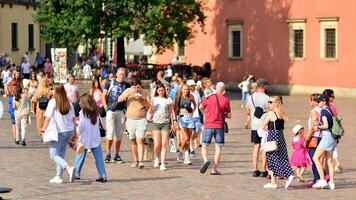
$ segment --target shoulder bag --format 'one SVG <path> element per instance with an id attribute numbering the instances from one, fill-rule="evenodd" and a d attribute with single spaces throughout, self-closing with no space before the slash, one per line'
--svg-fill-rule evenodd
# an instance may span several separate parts
<path id="1" fill-rule="evenodd" d="M 265 142 L 263 148 L 264 151 L 267 152 L 272 152 L 277 150 L 278 149 L 277 142 L 278 141 L 267 141 L 269 142 Z M 274 124 L 274 129 L 276 132 L 276 128 L 275 121 L 273 122 Z M 277 118 L 276 121 L 278 118 L 277 116 Z"/>
<path id="2" fill-rule="evenodd" d="M 105 137 L 106 135 L 106 131 L 103 126 L 102 123 L 102 121 L 99 116 L 99 127 L 100 137 Z"/>

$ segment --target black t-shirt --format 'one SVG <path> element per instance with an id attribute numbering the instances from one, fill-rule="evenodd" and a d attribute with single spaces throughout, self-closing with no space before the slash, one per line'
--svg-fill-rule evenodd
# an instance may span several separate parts
<path id="1" fill-rule="evenodd" d="M 107 101 L 108 108 L 113 111 L 116 110 L 124 110 L 126 107 L 126 102 L 117 103 L 117 101 L 119 97 L 126 89 L 130 87 L 130 86 L 131 85 L 124 81 L 122 82 L 121 83 L 115 80 L 110 80 L 112 81 L 107 82 L 104 88 L 104 89 L 108 90 Z M 118 105 L 115 105 L 116 104 Z"/>

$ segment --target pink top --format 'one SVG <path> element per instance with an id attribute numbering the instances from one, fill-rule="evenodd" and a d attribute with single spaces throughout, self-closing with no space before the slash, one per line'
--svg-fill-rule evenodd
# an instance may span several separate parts
<path id="1" fill-rule="evenodd" d="M 330 104 L 329 107 L 333 115 L 336 116 L 338 115 L 336 106 L 332 104 Z"/>
<path id="2" fill-rule="evenodd" d="M 98 89 L 94 89 L 96 90 L 93 92 L 93 97 L 95 101 L 96 102 L 98 107 L 100 107 L 102 104 L 102 99 L 101 101 L 102 96 L 102 92 Z"/>

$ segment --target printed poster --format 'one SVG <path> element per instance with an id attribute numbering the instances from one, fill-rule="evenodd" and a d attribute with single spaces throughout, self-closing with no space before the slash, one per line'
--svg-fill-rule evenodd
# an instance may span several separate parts
<path id="1" fill-rule="evenodd" d="M 53 64 L 54 72 L 54 82 L 57 83 L 66 83 L 67 81 L 68 70 L 67 65 L 67 49 L 65 48 L 51 48 L 51 56 Z"/>

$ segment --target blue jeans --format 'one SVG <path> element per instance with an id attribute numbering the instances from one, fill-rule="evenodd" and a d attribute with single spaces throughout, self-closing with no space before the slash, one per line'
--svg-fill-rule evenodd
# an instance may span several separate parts
<path id="1" fill-rule="evenodd" d="M 64 160 L 64 158 L 66 150 L 67 144 L 71 138 L 73 134 L 73 131 L 69 131 L 67 132 L 59 132 L 58 135 L 58 141 L 52 141 L 50 147 L 50 156 L 56 163 L 56 170 L 57 176 L 62 176 L 64 168 L 69 164 Z"/>
<path id="2" fill-rule="evenodd" d="M 314 179 L 313 180 L 314 184 L 318 179 L 319 181 L 320 177 L 315 164 L 313 159 L 314 153 L 315 155 L 316 148 L 312 148 L 314 149 L 308 149 L 309 156 L 311 157 L 312 163 L 312 171 Z"/>
<path id="3" fill-rule="evenodd" d="M 222 128 L 205 128 L 204 131 L 204 133 L 202 141 L 203 144 L 207 144 L 207 145 L 211 143 L 212 138 L 214 137 L 215 141 L 215 144 L 219 145 L 223 145 L 224 143 L 224 129 Z"/>
<path id="4" fill-rule="evenodd" d="M 249 94 L 248 92 L 242 92 L 242 98 L 241 96 L 242 105 L 245 106 L 247 105 L 247 102 Z"/>
<path id="5" fill-rule="evenodd" d="M 99 147 L 91 148 L 91 149 L 94 156 L 95 160 L 96 167 L 99 175 L 99 177 L 107 177 L 104 163 L 101 149 L 101 145 L 97 146 Z M 76 169 L 76 173 L 75 175 L 76 177 L 80 177 L 81 170 L 84 164 L 85 158 L 87 153 L 87 149 L 85 149 L 83 153 L 77 155 L 74 162 L 74 165 Z"/>

